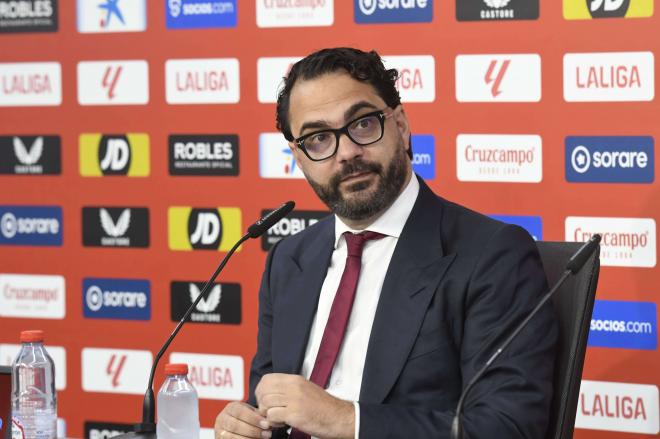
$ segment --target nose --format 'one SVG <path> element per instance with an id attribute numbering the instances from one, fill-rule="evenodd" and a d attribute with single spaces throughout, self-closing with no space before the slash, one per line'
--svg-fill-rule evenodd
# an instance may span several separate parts
<path id="1" fill-rule="evenodd" d="M 354 158 L 362 156 L 364 149 L 363 147 L 353 142 L 346 134 L 342 134 L 339 138 L 339 143 L 337 152 L 336 159 L 341 163 L 353 160 Z"/>

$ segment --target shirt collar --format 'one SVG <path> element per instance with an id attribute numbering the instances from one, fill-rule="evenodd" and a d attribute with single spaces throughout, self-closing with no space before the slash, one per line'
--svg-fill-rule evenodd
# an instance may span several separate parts
<path id="1" fill-rule="evenodd" d="M 335 214 L 335 237 L 334 248 L 337 248 L 344 232 L 359 233 L 365 231 L 371 231 L 397 238 L 399 237 L 414 205 L 418 195 L 420 186 L 415 174 L 413 173 L 406 187 L 389 208 L 369 226 L 364 230 L 356 230 L 351 228 L 347 225 Z"/>

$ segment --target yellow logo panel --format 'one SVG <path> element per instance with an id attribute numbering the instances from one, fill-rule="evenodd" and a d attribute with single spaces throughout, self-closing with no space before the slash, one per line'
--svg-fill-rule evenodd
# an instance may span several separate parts
<path id="1" fill-rule="evenodd" d="M 82 176 L 97 177 L 109 175 L 121 175 L 133 177 L 147 177 L 150 172 L 149 149 L 149 135 L 140 133 L 130 133 L 123 135 L 105 135 L 97 133 L 84 133 L 79 136 L 80 162 L 80 172 Z"/>
<path id="2" fill-rule="evenodd" d="M 643 18 L 653 16 L 653 0 L 563 0 L 563 14 L 565 19 L 570 20 L 576 20 L 598 18 Z"/>
<path id="3" fill-rule="evenodd" d="M 180 207 L 176 206 L 168 209 L 168 241 L 170 250 L 213 250 L 227 252 L 242 236 L 241 209 L 233 207 L 204 208 Z"/>

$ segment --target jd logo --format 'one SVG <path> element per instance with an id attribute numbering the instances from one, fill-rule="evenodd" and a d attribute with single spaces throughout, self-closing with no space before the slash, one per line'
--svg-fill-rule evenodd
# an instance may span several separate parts
<path id="1" fill-rule="evenodd" d="M 630 0 L 586 0 L 591 14 L 593 18 L 618 17 L 623 17 L 625 16 L 630 4 Z"/>
<path id="2" fill-rule="evenodd" d="M 127 175 L 130 166 L 131 156 L 131 151 L 128 139 L 125 135 L 117 136 L 107 136 L 103 135 L 100 144 L 98 151 L 98 158 L 101 170 L 104 175 Z"/>
<path id="3" fill-rule="evenodd" d="M 188 234 L 191 246 L 195 249 L 218 249 L 222 235 L 222 223 L 217 209 L 193 209 L 188 220 Z"/>

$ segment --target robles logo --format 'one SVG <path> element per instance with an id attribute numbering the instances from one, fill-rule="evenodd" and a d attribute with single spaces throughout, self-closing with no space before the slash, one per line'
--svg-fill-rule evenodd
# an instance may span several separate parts
<path id="1" fill-rule="evenodd" d="M 200 175 L 237 176 L 239 172 L 239 139 L 237 135 L 169 135 L 169 170 L 171 175 Z"/>
<path id="2" fill-rule="evenodd" d="M 648 218 L 610 218 L 588 217 L 567 217 L 565 221 L 565 240 L 575 242 L 586 242 L 597 233 L 602 235 L 601 243 L 600 260 L 603 266 L 652 267 L 656 266 L 656 224 L 654 219 Z"/>
<path id="3" fill-rule="evenodd" d="M 86 133 L 79 136 L 80 158 L 80 172 L 82 176 L 93 176 L 122 175 L 134 177 L 148 176 L 150 171 L 149 152 L 149 138 L 148 134 L 129 133 L 125 135 L 107 135 Z"/>
<path id="4" fill-rule="evenodd" d="M 433 18 L 433 0 L 354 0 L 354 14 L 355 22 L 361 24 L 386 23 L 417 22 L 431 22 Z"/>
<path id="5" fill-rule="evenodd" d="M 296 210 L 280 220 L 270 228 L 261 237 L 262 250 L 269 251 L 277 242 L 289 236 L 292 236 L 311 226 L 330 214 L 328 211 L 300 211 Z M 274 211 L 272 210 L 262 210 L 261 214 L 262 218 Z"/>
<path id="6" fill-rule="evenodd" d="M 615 182 L 638 183 L 652 183 L 654 179 L 654 139 L 649 136 L 589 137 L 570 137 L 566 137 L 566 179 L 570 182 Z"/>
<path id="7" fill-rule="evenodd" d="M 98 318 L 140 320 L 149 320 L 151 312 L 150 295 L 150 284 L 148 280 L 113 279 L 91 278 L 84 278 L 82 287 L 84 310 L 83 314 L 87 318 Z"/>
<path id="8" fill-rule="evenodd" d="M 231 207 L 209 208 L 171 207 L 168 210 L 169 234 L 169 247 L 173 250 L 197 250 L 202 249 L 207 250 L 228 251 L 242 235 L 241 212 L 239 208 Z"/>

